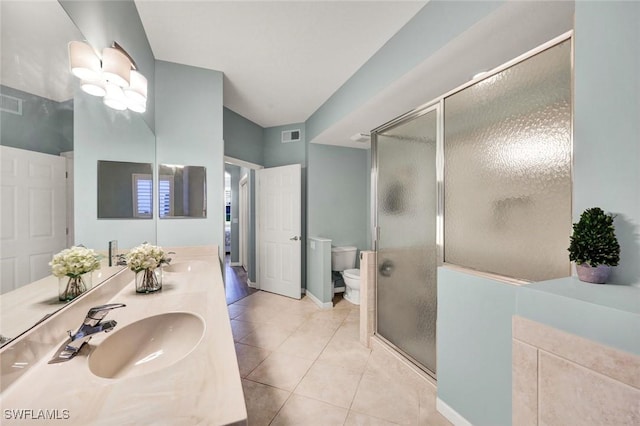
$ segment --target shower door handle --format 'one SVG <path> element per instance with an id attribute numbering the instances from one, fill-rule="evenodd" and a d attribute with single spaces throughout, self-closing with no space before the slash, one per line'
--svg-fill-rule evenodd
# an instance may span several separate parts
<path id="1" fill-rule="evenodd" d="M 390 277 L 393 271 L 394 267 L 394 266 L 393 262 L 389 260 L 385 260 L 379 267 L 379 271 L 381 275 L 386 277 Z"/>

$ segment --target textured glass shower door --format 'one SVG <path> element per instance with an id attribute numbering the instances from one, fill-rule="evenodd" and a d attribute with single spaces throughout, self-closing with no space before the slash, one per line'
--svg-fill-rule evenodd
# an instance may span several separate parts
<path id="1" fill-rule="evenodd" d="M 377 182 L 377 223 L 378 229 L 377 252 L 377 335 L 386 340 L 434 376 L 436 371 L 436 285 L 438 252 L 437 245 L 437 182 L 436 165 L 438 113 L 436 109 L 431 109 L 414 118 L 378 132 L 376 136 Z"/>

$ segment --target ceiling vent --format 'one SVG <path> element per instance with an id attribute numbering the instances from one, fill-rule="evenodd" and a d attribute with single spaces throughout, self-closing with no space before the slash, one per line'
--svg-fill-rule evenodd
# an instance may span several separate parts
<path id="1" fill-rule="evenodd" d="M 2 94 L 0 94 L 0 111 L 11 113 L 11 114 L 22 115 L 22 104 L 23 100 L 15 97 Z"/>
<path id="2" fill-rule="evenodd" d="M 292 130 L 282 131 L 282 135 L 281 142 L 284 143 L 298 142 L 301 140 L 301 136 L 300 129 L 295 129 L 297 130 Z"/>

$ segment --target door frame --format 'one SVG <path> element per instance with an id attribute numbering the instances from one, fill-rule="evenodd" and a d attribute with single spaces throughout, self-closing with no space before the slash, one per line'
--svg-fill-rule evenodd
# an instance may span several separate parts
<path id="1" fill-rule="evenodd" d="M 67 228 L 66 232 L 67 236 L 67 246 L 70 247 L 75 244 L 74 215 L 74 151 L 66 151 L 60 153 L 60 156 L 64 157 L 66 162 L 66 203 L 67 209 L 66 214 Z"/>
<path id="2" fill-rule="evenodd" d="M 372 243 L 373 249 L 377 254 L 379 247 L 380 228 L 378 221 L 378 208 L 379 204 L 378 195 L 378 134 L 384 132 L 418 118 L 431 112 L 435 111 L 436 115 L 436 219 L 436 267 L 443 266 L 444 244 L 444 228 L 443 223 L 444 211 L 443 207 L 444 201 L 444 98 L 439 98 L 397 118 L 371 131 L 372 172 L 371 179 L 371 213 Z M 436 372 L 431 370 L 402 349 L 378 333 L 378 293 L 377 289 L 378 283 L 378 273 L 376 264 L 375 284 L 376 292 L 375 291 L 374 335 L 379 339 L 433 379 L 437 380 Z M 435 349 L 437 353 L 437 338 L 436 336 Z"/>
<path id="3" fill-rule="evenodd" d="M 247 271 L 247 256 L 248 258 L 247 248 L 249 243 L 248 239 L 247 224 L 249 216 L 248 213 L 250 200 L 249 195 L 248 175 L 244 175 L 239 182 L 239 264 Z"/>
<path id="4" fill-rule="evenodd" d="M 225 155 L 223 159 L 225 163 L 234 165 L 256 171 L 264 168 L 264 166 L 229 156 Z M 249 273 L 247 279 L 247 283 L 249 287 L 259 289 L 258 276 L 258 268 L 257 261 L 259 254 L 259 242 L 257 238 L 257 229 L 253 229 L 256 235 L 256 239 L 254 244 L 254 248 L 256 255 L 256 263 L 253 267 L 255 271 L 256 282 L 252 282 L 249 278 Z M 249 182 L 249 189 L 253 191 L 256 197 L 256 202 L 254 208 L 256 219 L 259 214 L 259 206 L 257 202 L 257 197 L 256 188 L 251 186 Z M 224 236 L 225 219 L 224 215 L 223 215 L 221 224 Z M 222 190 L 224 194 L 224 178 L 222 184 L 223 189 Z M 224 201 L 222 207 L 224 209 Z"/>

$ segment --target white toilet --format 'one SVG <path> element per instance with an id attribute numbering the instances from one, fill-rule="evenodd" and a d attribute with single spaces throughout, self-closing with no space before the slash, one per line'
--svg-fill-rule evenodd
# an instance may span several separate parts
<path id="1" fill-rule="evenodd" d="M 332 247 L 331 251 L 332 267 L 332 271 L 339 271 L 342 275 L 346 286 L 344 296 L 345 299 L 356 305 L 360 305 L 360 270 L 355 268 L 356 261 L 357 247 L 347 246 L 345 247 Z"/>

